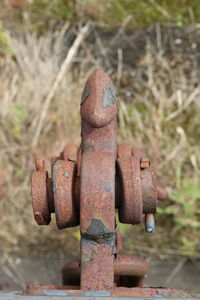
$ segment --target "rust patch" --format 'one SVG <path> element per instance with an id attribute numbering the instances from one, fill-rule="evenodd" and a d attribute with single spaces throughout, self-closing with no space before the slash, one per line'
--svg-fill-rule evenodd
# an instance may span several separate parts
<path id="1" fill-rule="evenodd" d="M 82 233 L 82 237 L 89 240 L 92 240 L 98 243 L 111 244 L 113 245 L 114 237 L 114 232 L 112 232 L 105 226 L 101 220 L 96 219 L 92 219 L 90 226 L 87 229 L 85 233 Z"/>
<path id="2" fill-rule="evenodd" d="M 105 107 L 112 106 L 112 104 L 116 103 L 117 99 L 117 96 L 115 88 L 112 83 L 108 82 L 105 88 L 104 87 L 104 91 L 103 106 Z"/>

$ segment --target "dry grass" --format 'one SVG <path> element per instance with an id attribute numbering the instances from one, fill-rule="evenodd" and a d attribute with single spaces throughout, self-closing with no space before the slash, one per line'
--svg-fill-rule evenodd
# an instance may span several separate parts
<path id="1" fill-rule="evenodd" d="M 48 158 L 58 153 L 66 142 L 80 143 L 79 101 L 83 87 L 88 76 L 97 68 L 101 68 L 108 72 L 118 87 L 119 101 L 119 139 L 143 147 L 154 162 L 161 183 L 169 188 L 174 200 L 168 203 L 169 207 L 161 206 L 158 222 L 158 232 L 152 237 L 141 237 L 140 232 L 136 234 L 135 240 L 150 247 L 158 248 L 191 249 L 193 253 L 198 252 L 200 217 L 199 204 L 200 186 L 199 165 L 200 167 L 199 144 L 200 86 L 198 81 L 200 76 L 198 48 L 200 44 L 199 27 L 175 28 L 162 28 L 158 25 L 141 32 L 126 31 L 127 19 L 116 33 L 102 33 L 91 24 L 88 30 L 89 37 L 84 36 L 68 63 L 67 68 L 62 69 L 66 58 L 74 46 L 73 41 L 80 36 L 80 30 L 67 23 L 59 30 L 52 30 L 39 37 L 32 33 L 16 34 L 8 32 L 10 45 L 14 52 L 14 59 L 9 56 L 1 60 L 1 75 L 0 89 L 1 93 L 0 128 L 0 163 L 1 171 L 0 182 L 2 195 L 0 205 L 1 214 L 0 227 L 1 247 L 4 253 L 19 252 L 23 254 L 33 251 L 53 251 L 59 248 L 72 254 L 74 245 L 78 248 L 76 233 L 72 235 L 63 231 L 58 234 L 55 224 L 44 228 L 38 227 L 33 220 L 30 195 L 30 176 L 35 155 L 41 153 Z M 49 95 L 61 71 L 64 71 L 49 101 Z M 132 249 L 132 243 L 127 242 L 127 249 Z M 42 117 L 41 130 L 36 131 Z"/>

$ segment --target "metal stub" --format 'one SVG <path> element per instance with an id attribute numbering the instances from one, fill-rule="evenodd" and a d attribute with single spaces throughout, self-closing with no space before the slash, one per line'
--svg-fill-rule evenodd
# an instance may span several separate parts
<path id="1" fill-rule="evenodd" d="M 148 264 L 144 259 L 134 256 L 123 256 L 119 255 L 115 261 L 114 266 L 114 271 L 115 275 L 120 276 L 128 276 L 135 277 L 133 276 L 140 278 L 142 281 L 148 270 Z"/>
<path id="2" fill-rule="evenodd" d="M 117 170 L 120 180 L 122 188 L 123 186 L 122 193 L 122 198 L 120 203 L 119 214 L 119 218 L 120 222 L 130 224 L 137 224 L 141 223 L 142 219 L 143 210 L 142 205 L 142 197 L 141 182 L 140 163 L 140 159 L 141 159 L 139 150 L 134 151 L 134 155 L 132 156 L 125 157 L 129 153 L 128 148 L 120 152 L 121 157 L 117 161 Z M 124 153 L 124 157 L 123 156 Z"/>
<path id="3" fill-rule="evenodd" d="M 155 231 L 155 226 L 154 215 L 152 214 L 145 214 L 145 229 L 147 233 L 151 233 Z"/>
<path id="4" fill-rule="evenodd" d="M 47 186 L 47 181 L 48 175 L 46 171 L 33 171 L 32 176 L 32 191 L 31 189 L 32 197 L 32 203 L 34 215 L 36 221 L 38 225 L 47 225 L 50 223 L 51 219 L 48 203 Z"/>
<path id="5" fill-rule="evenodd" d="M 167 190 L 166 190 L 160 186 L 158 184 L 157 186 L 157 195 L 158 201 L 160 201 L 169 200 L 169 196 Z"/>
<path id="6" fill-rule="evenodd" d="M 86 88 L 84 90 L 81 103 L 81 117 L 90 125 L 95 128 L 100 128 L 107 125 L 108 123 L 116 117 L 117 113 L 116 97 L 116 93 L 112 82 L 108 75 L 104 71 L 98 70 L 92 74 L 89 78 L 86 84 Z"/>
<path id="7" fill-rule="evenodd" d="M 78 151 L 77 146 L 76 146 L 72 144 L 67 144 L 64 149 L 63 154 L 63 159 L 66 160 L 77 162 Z"/>
<path id="8" fill-rule="evenodd" d="M 45 168 L 45 160 L 43 158 L 39 157 L 36 159 L 35 165 L 36 167 L 37 172 L 38 171 L 42 171 L 43 170 L 44 172 Z"/>
<path id="9" fill-rule="evenodd" d="M 76 163 L 71 161 L 58 160 L 53 166 L 53 183 L 54 203 L 54 207 L 56 216 L 56 220 L 58 228 L 61 229 L 65 228 L 79 225 L 79 220 L 78 211 L 76 210 L 75 203 L 73 187 L 76 174 Z"/>
<path id="10" fill-rule="evenodd" d="M 150 167 L 150 160 L 146 157 L 142 157 L 140 161 L 140 165 L 141 169 L 145 169 Z"/>

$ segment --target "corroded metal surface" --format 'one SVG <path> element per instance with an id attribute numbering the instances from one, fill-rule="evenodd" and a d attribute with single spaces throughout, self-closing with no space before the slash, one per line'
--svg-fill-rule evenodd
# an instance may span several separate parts
<path id="1" fill-rule="evenodd" d="M 51 285 L 47 286 L 37 285 L 33 286 L 29 285 L 26 290 L 20 293 L 20 294 L 24 296 L 28 295 L 35 296 L 55 296 L 80 297 L 89 297 L 93 299 L 97 297 L 103 297 L 104 300 L 107 297 L 115 297 L 113 298 L 120 297 L 130 297 L 138 299 L 138 298 L 143 299 L 149 298 L 170 299 L 175 299 L 173 298 L 180 299 L 184 298 L 187 299 L 193 299 L 189 295 L 187 291 L 183 289 L 178 290 L 170 288 L 139 288 L 137 287 L 133 288 L 121 287 L 117 287 L 112 291 L 100 290 L 102 291 L 86 290 L 80 290 L 78 286 L 55 286 Z"/>
<path id="2" fill-rule="evenodd" d="M 48 202 L 47 181 L 48 175 L 46 171 L 40 169 L 32 172 L 32 198 L 33 210 L 35 219 L 39 226 L 40 225 L 47 225 L 49 224 L 51 220 L 49 206 Z"/>
<path id="3" fill-rule="evenodd" d="M 86 84 L 87 90 L 87 97 L 83 94 L 84 101 L 81 104 L 81 110 L 82 124 L 81 131 L 82 139 L 81 148 L 82 152 L 81 165 L 80 213 L 81 251 L 81 289 L 85 290 L 89 289 L 94 290 L 108 290 L 113 289 L 114 283 L 114 271 L 113 267 L 114 263 L 115 244 L 115 165 L 117 144 L 116 143 L 116 120 L 117 116 L 116 93 L 113 85 L 109 77 L 101 71 L 96 71 L 89 79 Z"/>
<path id="4" fill-rule="evenodd" d="M 79 149 L 74 145 L 66 145 L 62 153 L 51 160 L 52 166 L 52 175 L 49 179 L 43 159 L 37 159 L 36 168 L 32 176 L 32 198 L 34 215 L 38 225 L 48 225 L 51 219 L 51 213 L 55 213 L 58 229 L 80 225 L 81 243 L 81 258 L 68 264 L 62 269 L 63 281 L 68 287 L 63 286 L 61 290 L 68 289 L 67 295 L 76 296 L 86 296 L 88 291 L 107 291 L 110 296 L 124 296 L 141 297 L 158 296 L 163 297 L 176 293 L 172 290 L 166 289 L 143 289 L 144 279 L 148 269 L 148 265 L 145 260 L 134 256 L 130 257 L 119 255 L 122 247 L 120 233 L 116 230 L 115 213 L 115 208 L 118 209 L 119 219 L 121 223 L 138 224 L 145 218 L 145 228 L 147 232 L 153 232 L 155 227 L 153 214 L 155 214 L 158 201 L 167 198 L 167 192 L 156 184 L 155 174 L 150 161 L 141 150 L 126 144 L 117 145 L 116 137 L 117 119 L 117 95 L 111 79 L 102 71 L 97 71 L 90 76 L 83 91 L 80 108 L 81 120 L 81 133 L 82 141 Z M 34 294 L 37 289 L 43 294 L 42 290 L 61 289 L 56 287 L 29 287 L 27 293 Z"/>
<path id="5" fill-rule="evenodd" d="M 130 224 L 137 224 L 141 222 L 142 218 L 142 195 L 140 175 L 140 162 L 135 160 L 133 156 L 125 157 L 117 159 L 118 167 L 118 173 L 121 180 L 121 184 L 123 187 L 123 191 L 120 205 L 119 210 L 119 218 L 120 222 Z"/>
<path id="6" fill-rule="evenodd" d="M 58 160 L 53 164 L 53 183 L 54 201 L 54 205 L 57 225 L 59 229 L 75 226 L 79 225 L 79 216 L 77 211 L 75 202 L 74 198 L 73 187 L 75 179 L 76 173 L 76 165 L 74 161 Z"/>
<path id="7" fill-rule="evenodd" d="M 62 155 L 63 159 L 68 161 L 68 160 L 70 161 L 77 162 L 78 156 L 78 150 L 76 146 L 72 144 L 67 144 L 64 148 L 64 149 L 61 155 Z"/>
<path id="8" fill-rule="evenodd" d="M 130 287 L 139 286 L 143 286 L 143 281 L 144 277 L 148 270 L 148 266 L 147 262 L 143 259 L 135 256 L 124 256 L 118 255 L 114 262 L 113 266 L 114 270 L 114 286 L 120 286 L 122 285 L 127 286 L 127 281 Z M 62 270 L 63 282 L 64 285 L 75 285 L 80 286 L 81 269 L 81 265 L 78 259 L 68 263 L 64 266 Z"/>
<path id="9" fill-rule="evenodd" d="M 157 195 L 157 188 L 155 176 L 154 172 L 151 167 L 150 160 L 144 156 L 143 152 L 139 149 L 130 147 L 130 145 L 126 144 L 122 144 L 118 146 L 117 172 L 121 182 L 120 183 L 123 188 L 121 194 L 121 200 L 119 210 L 119 218 L 120 222 L 130 224 L 137 224 L 141 223 L 144 214 L 156 213 Z"/>

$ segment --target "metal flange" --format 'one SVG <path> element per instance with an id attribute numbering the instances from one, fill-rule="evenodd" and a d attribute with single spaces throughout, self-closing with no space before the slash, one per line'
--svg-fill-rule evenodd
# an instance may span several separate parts
<path id="1" fill-rule="evenodd" d="M 52 180 L 53 184 L 54 204 L 56 219 L 57 225 L 59 229 L 76 226 L 79 225 L 79 216 L 74 197 L 74 186 L 75 178 L 77 171 L 76 163 L 73 161 L 57 160 L 53 166 L 53 173 Z"/>

